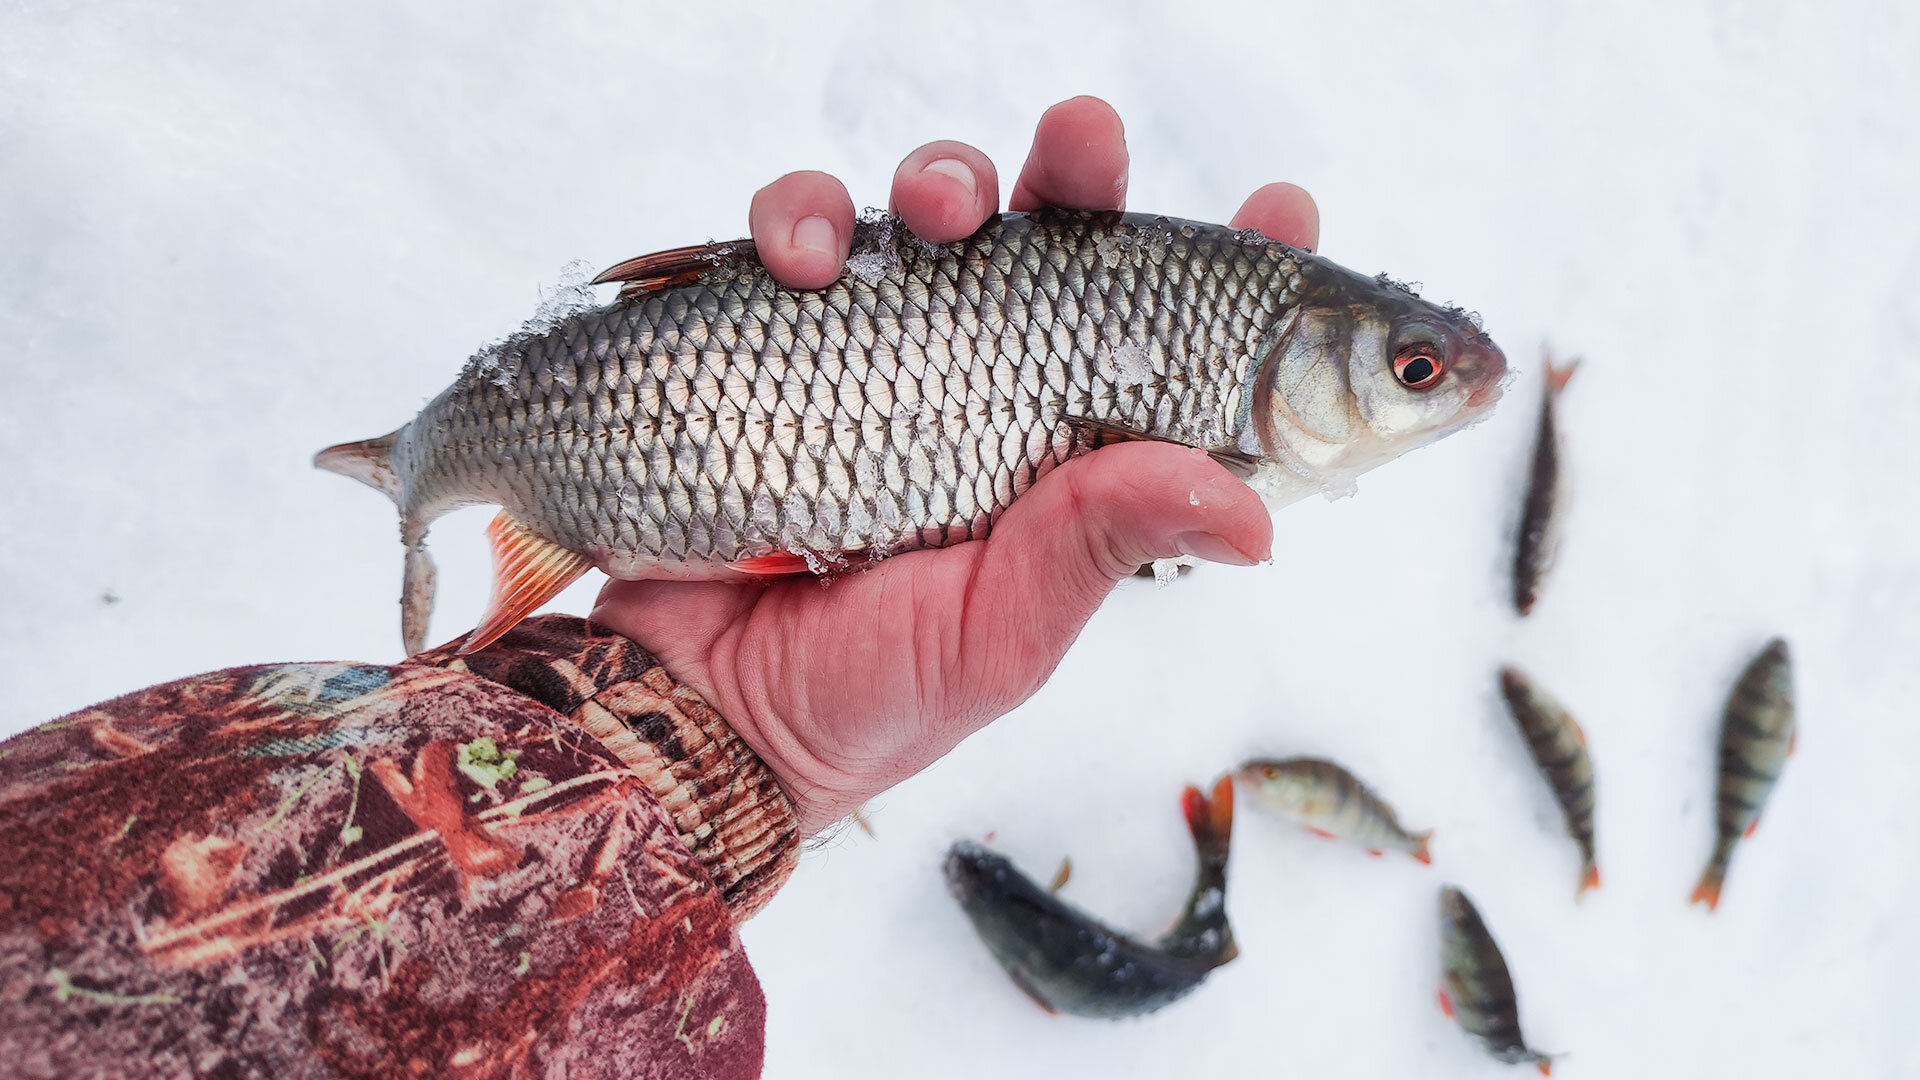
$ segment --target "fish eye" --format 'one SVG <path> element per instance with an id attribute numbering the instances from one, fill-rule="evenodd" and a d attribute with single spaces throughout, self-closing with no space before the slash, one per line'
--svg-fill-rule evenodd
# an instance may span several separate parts
<path id="1" fill-rule="evenodd" d="M 1397 379 L 1410 390 L 1425 390 L 1437 384 L 1444 374 L 1445 366 L 1438 347 L 1433 343 L 1421 341 L 1402 346 L 1396 353 L 1394 360 L 1394 371 Z"/>

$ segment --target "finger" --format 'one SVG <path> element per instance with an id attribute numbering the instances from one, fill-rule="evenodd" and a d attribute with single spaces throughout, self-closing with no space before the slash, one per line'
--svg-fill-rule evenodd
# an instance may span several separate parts
<path id="1" fill-rule="evenodd" d="M 1300 187 L 1290 183 L 1270 183 L 1254 192 L 1231 219 L 1231 227 L 1238 229 L 1255 228 L 1268 238 L 1314 252 L 1319 247 L 1320 218 L 1317 206 L 1310 194 Z"/>
<path id="2" fill-rule="evenodd" d="M 998 207 L 997 172 L 985 153 L 961 142 L 945 140 L 927 144 L 907 155 L 895 173 L 889 206 L 916 236 L 930 243 L 949 243 L 974 233 Z"/>
<path id="3" fill-rule="evenodd" d="M 591 615 L 591 619 L 639 643 L 676 677 L 699 688 L 709 685 L 705 668 L 714 640 L 729 626 L 751 609 L 763 590 L 762 585 L 662 580 L 630 581 L 611 580 L 603 587 Z"/>
<path id="4" fill-rule="evenodd" d="M 842 182 L 823 171 L 791 172 L 758 191 L 753 197 L 749 214 L 750 231 L 761 260 L 776 279 L 792 288 L 809 289 L 823 288 L 838 278 L 849 253 L 854 219 L 854 206 Z"/>
<path id="5" fill-rule="evenodd" d="M 1154 559 L 1186 554 L 1221 563 L 1248 565 L 1271 557 L 1271 518 L 1259 496 L 1198 449 L 1155 443 L 1133 443 L 1108 447 L 1060 466 L 1012 505 L 986 541 L 966 596 L 958 650 L 969 673 L 947 687 L 952 691 L 1014 680 L 1020 695 L 1004 703 L 980 702 L 987 719 L 1036 690 L 1116 583 Z"/>
<path id="6" fill-rule="evenodd" d="M 1009 201 L 1010 209 L 1022 211 L 1049 205 L 1078 209 L 1105 210 L 1124 209 L 1129 160 L 1122 122 L 1112 107 L 1098 97 L 1082 96 L 1057 104 L 1044 113 L 1036 129 L 1034 142 Z"/>

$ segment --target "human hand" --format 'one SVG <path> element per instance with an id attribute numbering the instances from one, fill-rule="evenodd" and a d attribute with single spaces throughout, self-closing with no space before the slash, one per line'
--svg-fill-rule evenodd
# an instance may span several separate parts
<path id="1" fill-rule="evenodd" d="M 760 584 L 613 580 L 602 591 L 592 618 L 649 648 L 678 680 L 701 693 L 780 780 L 810 834 L 923 768 L 1037 691 L 1114 585 L 1151 559 L 1183 555 L 1248 566 L 1270 557 L 1271 521 L 1259 497 L 1199 449 L 1131 442 L 1077 457 L 1048 473 L 1006 511 L 985 540 L 897 555 L 823 587 L 810 577 Z M 1121 209 L 1125 202 L 1128 156 L 1119 116 L 1102 100 L 1081 96 L 1047 110 L 1008 203 L 1011 208 Z M 821 288 L 836 280 L 849 253 L 855 211 L 843 184 L 823 172 L 799 172 L 782 177 L 755 194 L 750 211 L 751 231 L 761 260 L 778 280 L 795 288 Z M 962 143 L 941 140 L 909 153 L 894 176 L 890 206 L 917 236 L 937 244 L 970 236 L 998 207 L 998 175 L 984 153 Z M 1253 193 L 1230 223 L 1309 250 L 1318 245 L 1318 211 L 1304 189 L 1273 183 Z"/>

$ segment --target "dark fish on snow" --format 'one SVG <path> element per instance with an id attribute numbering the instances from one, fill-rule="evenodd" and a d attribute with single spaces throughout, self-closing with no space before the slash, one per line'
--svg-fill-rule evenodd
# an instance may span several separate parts
<path id="1" fill-rule="evenodd" d="M 494 597 L 464 649 L 481 648 L 593 566 L 617 578 L 753 580 L 852 567 L 897 552 L 977 540 L 1018 496 L 1063 461 L 1112 441 L 1155 440 L 1197 447 L 1247 479 L 1275 508 L 1314 492 L 1345 493 L 1359 474 L 1484 417 L 1500 395 L 1506 360 L 1470 315 L 1248 231 L 1137 214 L 1045 211 L 996 215 L 967 240 L 930 247 L 887 219 L 862 222 L 844 276 L 821 291 L 791 290 L 772 280 L 748 241 L 680 249 L 627 261 L 598 279 L 623 283 L 618 299 L 531 329 L 482 354 L 413 420 L 389 435 L 322 450 L 315 463 L 372 485 L 395 500 L 406 552 L 401 623 L 409 652 L 423 647 L 435 576 L 424 542 L 431 521 L 460 505 L 493 504 Z"/>
<path id="2" fill-rule="evenodd" d="M 1556 412 L 1557 400 L 1579 365 L 1578 359 L 1557 367 L 1550 354 L 1545 357 L 1545 389 L 1516 550 L 1513 583 L 1513 603 L 1519 615 L 1527 616 L 1535 605 L 1557 555 L 1565 499 L 1561 459 L 1562 451 Z"/>
<path id="3" fill-rule="evenodd" d="M 1790 656 L 1787 642 L 1776 637 L 1755 657 L 1739 679 L 1725 707 L 1720 742 L 1715 845 L 1705 870 L 1690 900 L 1705 905 L 1715 910 L 1735 846 L 1757 829 L 1762 808 L 1796 746 L 1797 725 Z"/>
<path id="4" fill-rule="evenodd" d="M 1184 789 L 1183 808 L 1200 862 L 1195 884 L 1179 923 L 1152 945 L 1114 930 L 1062 900 L 1015 869 L 1007 859 L 978 844 L 963 840 L 950 848 L 945 869 L 948 886 L 987 947 L 1017 985 L 1048 1011 L 1111 1019 L 1148 1014 L 1191 992 L 1216 968 L 1236 958 L 1237 950 L 1225 911 L 1226 869 L 1233 815 L 1232 781 L 1223 777 L 1215 786 L 1211 799 L 1192 786 Z"/>
<path id="5" fill-rule="evenodd" d="M 1551 1075 L 1551 1056 L 1528 1048 L 1520 1030 L 1516 992 L 1504 958 L 1473 903 L 1457 888 L 1448 885 L 1441 890 L 1442 962 L 1442 988 L 1438 994 L 1441 1010 L 1482 1043 L 1493 1057 L 1508 1064 L 1533 1063 L 1543 1075 Z"/>
<path id="6" fill-rule="evenodd" d="M 1562 705 L 1524 673 L 1511 666 L 1500 669 L 1502 693 L 1532 755 L 1562 808 L 1569 834 L 1577 842 L 1583 861 L 1577 896 L 1600 884 L 1595 841 L 1595 778 L 1583 728 Z"/>

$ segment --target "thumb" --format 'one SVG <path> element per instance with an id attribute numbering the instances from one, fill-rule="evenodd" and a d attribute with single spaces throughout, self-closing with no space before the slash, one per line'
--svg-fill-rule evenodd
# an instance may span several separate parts
<path id="1" fill-rule="evenodd" d="M 1001 676 L 1024 667 L 1033 679 L 1026 693 L 1036 690 L 1116 583 L 1153 559 L 1186 555 L 1229 564 L 1250 565 L 1271 557 L 1272 519 L 1258 495 L 1199 449 L 1162 443 L 1137 442 L 1107 447 L 1060 465 L 1014 503 L 988 537 L 968 590 L 960 654 L 993 665 Z"/>

